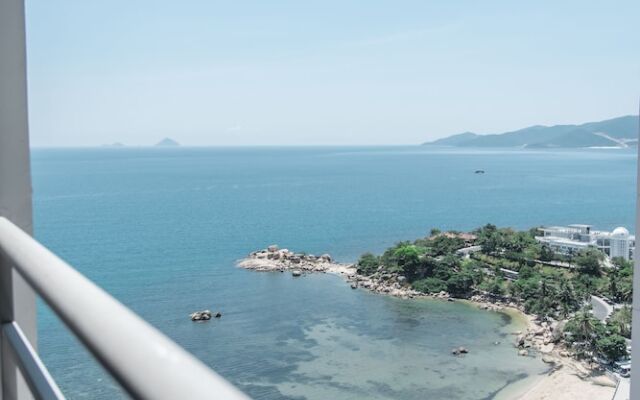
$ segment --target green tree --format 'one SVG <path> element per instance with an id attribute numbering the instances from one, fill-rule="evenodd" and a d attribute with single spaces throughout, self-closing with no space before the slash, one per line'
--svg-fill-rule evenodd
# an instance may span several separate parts
<path id="1" fill-rule="evenodd" d="M 497 277 L 492 278 L 494 279 L 487 280 L 483 282 L 480 286 L 481 289 L 486 291 L 492 294 L 500 296 L 505 294 L 505 289 L 503 285 L 503 280 Z"/>
<path id="2" fill-rule="evenodd" d="M 570 282 L 566 278 L 562 278 L 559 283 L 559 289 L 557 295 L 557 299 L 560 306 L 560 314 L 562 318 L 567 318 L 567 316 L 579 308 L 580 303 Z"/>
<path id="3" fill-rule="evenodd" d="M 598 250 L 594 248 L 588 248 L 590 249 L 581 250 L 575 258 L 575 262 L 577 266 L 580 273 L 589 275 L 594 276 L 601 276 L 601 263 L 604 258 L 604 254 Z"/>
<path id="4" fill-rule="evenodd" d="M 541 245 L 540 249 L 539 258 L 542 261 L 550 261 L 554 260 L 555 256 L 555 253 L 546 245 Z"/>
<path id="5" fill-rule="evenodd" d="M 567 323 L 564 330 L 570 334 L 569 344 L 577 350 L 581 355 L 585 355 L 586 353 L 595 349 L 597 338 L 604 334 L 604 327 L 600 321 L 593 316 L 588 308 L 585 308 L 575 314 Z"/>
<path id="6" fill-rule="evenodd" d="M 408 277 L 415 277 L 417 273 L 420 266 L 420 259 L 421 253 L 418 247 L 414 245 L 410 244 L 406 244 L 397 248 L 394 253 L 394 257 L 396 261 L 397 267 L 397 272 L 401 272 L 405 273 Z"/>
<path id="7" fill-rule="evenodd" d="M 357 270 L 359 274 L 369 275 L 375 272 L 380 265 L 380 257 L 377 256 L 371 253 L 364 253 L 359 259 L 357 263 Z"/>
<path id="8" fill-rule="evenodd" d="M 598 338 L 595 343 L 595 347 L 598 353 L 610 360 L 615 361 L 627 355 L 626 340 L 621 336 L 616 334 L 612 334 Z"/>
<path id="9" fill-rule="evenodd" d="M 471 293 L 474 282 L 473 276 L 468 272 L 461 272 L 450 276 L 450 277 L 447 281 L 447 290 L 452 296 L 459 297 L 466 297 Z"/>
<path id="10" fill-rule="evenodd" d="M 607 291 L 610 298 L 616 300 L 620 297 L 619 282 L 620 278 L 618 270 L 614 268 L 607 273 L 608 280 L 608 284 Z"/>
<path id="11" fill-rule="evenodd" d="M 500 234 L 496 226 L 491 224 L 487 224 L 481 228 L 476 231 L 478 237 L 477 242 L 481 247 L 482 252 L 485 254 L 492 255 L 498 252 L 502 244 Z"/>
<path id="12" fill-rule="evenodd" d="M 627 338 L 630 339 L 632 330 L 632 310 L 631 306 L 625 306 L 615 311 L 612 315 L 611 315 L 607 324 L 607 328 L 612 332 Z"/>
<path id="13" fill-rule="evenodd" d="M 447 291 L 447 282 L 438 278 L 430 277 L 427 278 L 418 280 L 413 282 L 412 285 L 413 289 L 427 294 L 434 293 L 438 293 L 442 291 Z"/>

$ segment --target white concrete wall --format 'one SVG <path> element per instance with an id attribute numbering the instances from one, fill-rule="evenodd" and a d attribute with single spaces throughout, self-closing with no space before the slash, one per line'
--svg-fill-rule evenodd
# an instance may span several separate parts
<path id="1" fill-rule="evenodd" d="M 5 216 L 27 232 L 32 233 L 32 213 L 27 103 L 26 58 L 24 4 L 24 0 L 0 0 L 0 215 Z M 36 306 L 34 293 L 18 275 L 0 258 L 0 317 L 4 323 L 15 318 L 35 348 L 36 342 Z M 17 372 L 11 357 L 7 356 L 4 339 L 2 345 L 1 381 L 2 389 L 0 393 L 2 399 L 30 398 L 28 389 Z"/>

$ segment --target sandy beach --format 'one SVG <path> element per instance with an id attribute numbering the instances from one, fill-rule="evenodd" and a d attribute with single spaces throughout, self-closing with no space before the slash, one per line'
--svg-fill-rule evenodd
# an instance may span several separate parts
<path id="1" fill-rule="evenodd" d="M 581 363 L 569 357 L 561 356 L 557 349 L 547 353 L 540 351 L 540 353 L 552 358 L 556 362 L 547 374 L 539 376 L 534 376 L 508 386 L 496 395 L 495 400 L 611 400 L 615 391 L 614 383 L 610 378 L 592 372 Z M 506 307 L 502 312 L 506 313 L 517 320 L 514 325 L 520 324 L 525 329 L 533 329 L 537 328 L 531 315 L 526 314 L 516 308 Z"/>
<path id="2" fill-rule="evenodd" d="M 571 365 L 571 361 L 566 361 L 559 365 L 546 375 L 534 380 L 523 388 L 518 388 L 515 390 L 507 388 L 504 395 L 498 398 L 504 399 L 531 400 L 611 400 L 615 391 L 615 387 L 603 386 L 607 378 L 603 378 L 601 384 L 596 383 L 601 381 L 601 378 L 588 378 L 584 379 L 580 377 L 581 372 L 577 370 Z"/>

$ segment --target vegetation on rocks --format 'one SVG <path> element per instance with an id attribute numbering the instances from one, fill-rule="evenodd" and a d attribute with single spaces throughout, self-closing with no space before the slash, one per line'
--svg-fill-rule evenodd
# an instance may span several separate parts
<path id="1" fill-rule="evenodd" d="M 527 313 L 536 315 L 543 319 L 566 320 L 566 341 L 578 355 L 598 353 L 614 361 L 626 353 L 625 337 L 630 337 L 630 310 L 623 309 L 616 312 L 606 325 L 595 318 L 584 307 L 594 294 L 623 303 L 630 303 L 632 296 L 632 263 L 622 259 L 614 259 L 606 266 L 604 254 L 592 247 L 574 254 L 558 255 L 534 238 L 540 232 L 535 228 L 524 232 L 488 224 L 469 233 L 445 232 L 433 228 L 429 236 L 412 241 L 399 242 L 379 255 L 368 253 L 361 256 L 356 265 L 358 274 L 368 276 L 382 271 L 404 276 L 407 284 L 414 290 L 427 294 L 446 292 L 452 297 L 467 298 L 478 294 L 502 299 L 516 304 Z"/>

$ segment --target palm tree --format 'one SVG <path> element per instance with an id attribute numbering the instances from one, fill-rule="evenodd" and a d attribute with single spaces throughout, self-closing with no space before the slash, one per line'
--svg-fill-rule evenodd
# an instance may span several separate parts
<path id="1" fill-rule="evenodd" d="M 565 318 L 578 307 L 579 303 L 574 291 L 573 287 L 567 279 L 563 277 L 560 281 L 559 287 L 559 291 L 557 295 L 557 299 L 560 305 L 561 309 L 561 316 Z"/>
<path id="2" fill-rule="evenodd" d="M 602 323 L 592 315 L 589 308 L 585 307 L 581 311 L 577 312 L 570 322 L 568 329 L 573 335 L 573 341 L 580 343 L 580 347 L 585 350 L 594 351 L 595 345 L 598 335 L 602 329 Z"/>
<path id="3" fill-rule="evenodd" d="M 610 319 L 609 318 L 608 326 L 612 331 L 622 336 L 629 338 L 631 337 L 631 306 L 626 306 L 613 313 Z"/>
<path id="4" fill-rule="evenodd" d="M 608 272 L 609 278 L 609 291 L 610 295 L 613 300 L 617 300 L 619 298 L 620 292 L 619 294 L 618 283 L 619 277 L 618 270 L 614 268 Z"/>

